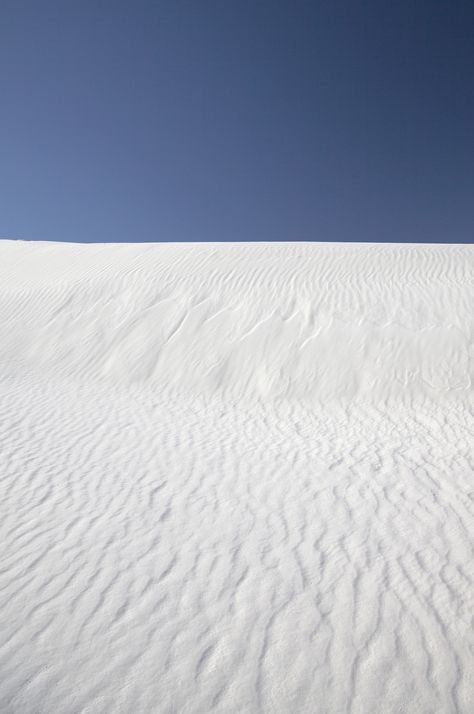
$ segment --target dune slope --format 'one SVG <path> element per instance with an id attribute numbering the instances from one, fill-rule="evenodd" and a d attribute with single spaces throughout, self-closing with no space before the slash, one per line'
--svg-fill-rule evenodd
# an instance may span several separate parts
<path id="1" fill-rule="evenodd" d="M 75 245 L 2 241 L 0 253 L 0 712 L 29 714 L 123 712 L 354 712 L 474 712 L 474 315 L 474 246 L 247 244 Z"/>

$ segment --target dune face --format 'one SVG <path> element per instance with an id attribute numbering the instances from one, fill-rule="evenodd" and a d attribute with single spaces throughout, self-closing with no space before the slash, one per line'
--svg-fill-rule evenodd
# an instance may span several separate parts
<path id="1" fill-rule="evenodd" d="M 473 375 L 473 247 L 303 244 L 198 244 L 89 246 L 2 244 L 0 272 L 3 307 L 0 358 L 9 374 L 23 373 L 25 368 L 90 383 L 100 380 L 123 386 L 134 384 L 149 388 L 191 390 L 204 394 L 296 401 L 308 404 L 330 401 L 352 402 L 355 397 L 377 403 L 392 397 L 410 403 L 417 398 L 441 399 L 470 395 Z"/>
<path id="2" fill-rule="evenodd" d="M 99 245 L 36 244 L 0 242 L 0 711 L 10 714 L 127 712 L 429 713 L 474 711 L 474 246 L 219 244 Z"/>

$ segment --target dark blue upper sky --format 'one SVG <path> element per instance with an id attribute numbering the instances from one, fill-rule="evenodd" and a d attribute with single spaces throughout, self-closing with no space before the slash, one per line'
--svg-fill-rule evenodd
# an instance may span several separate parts
<path id="1" fill-rule="evenodd" d="M 0 236 L 12 238 L 81 241 L 235 240 L 413 241 L 472 242 L 474 229 L 474 2 L 425 0 L 324 0 L 266 0 L 46 1 L 1 0 L 0 9 Z"/>

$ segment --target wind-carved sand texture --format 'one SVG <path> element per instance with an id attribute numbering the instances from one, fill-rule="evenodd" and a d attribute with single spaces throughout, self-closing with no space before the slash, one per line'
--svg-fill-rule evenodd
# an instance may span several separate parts
<path id="1" fill-rule="evenodd" d="M 474 712 L 474 409 L 474 246 L 271 244 L 64 245 L 4 242 L 0 243 L 0 711 L 4 714 L 46 714 L 258 712 L 356 714 Z"/>

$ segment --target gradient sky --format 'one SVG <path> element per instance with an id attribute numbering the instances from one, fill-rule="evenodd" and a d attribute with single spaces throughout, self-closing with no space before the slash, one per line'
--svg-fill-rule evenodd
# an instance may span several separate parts
<path id="1" fill-rule="evenodd" d="M 2 0 L 0 7 L 0 237 L 9 238 L 80 241 L 283 240 L 474 242 L 474 2 L 339 0 L 316 1 L 243 0 L 95 1 Z"/>

